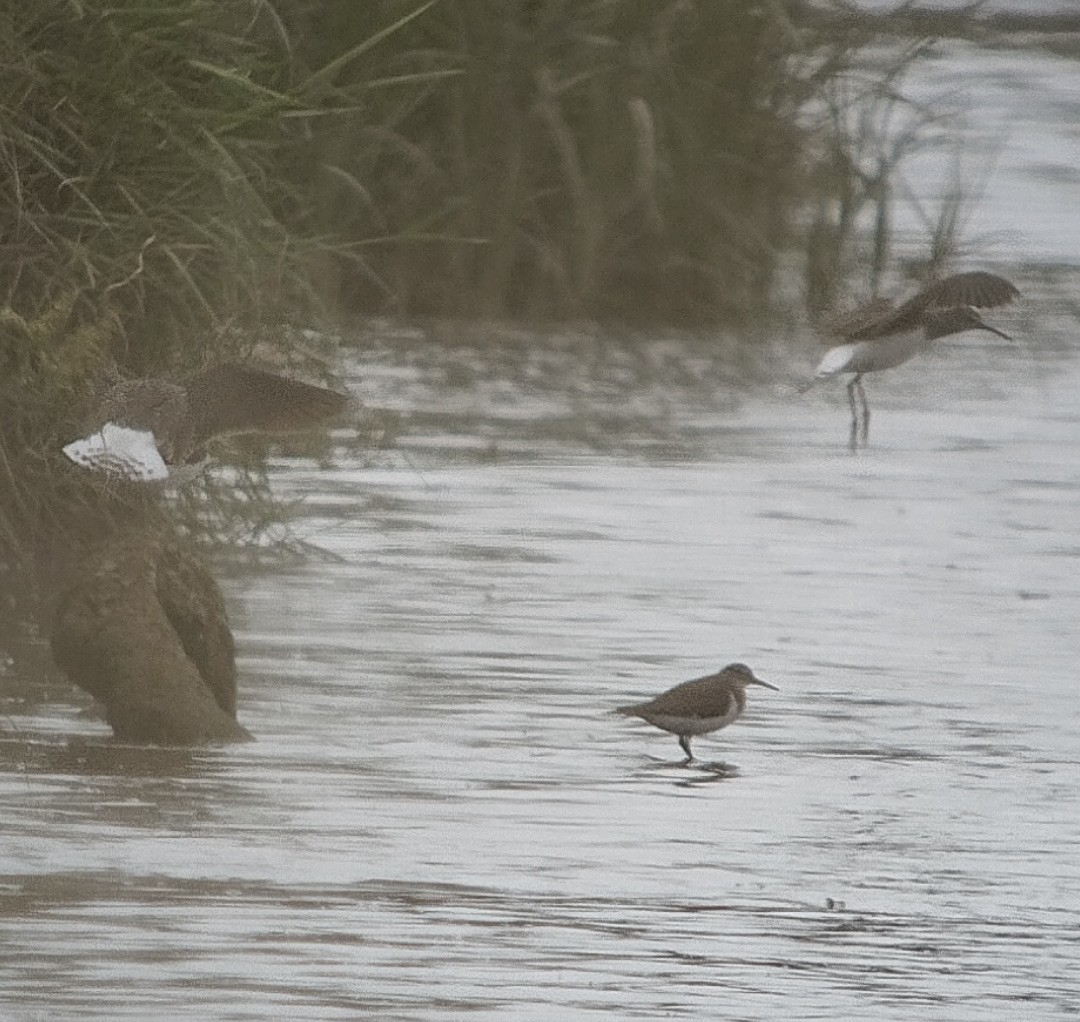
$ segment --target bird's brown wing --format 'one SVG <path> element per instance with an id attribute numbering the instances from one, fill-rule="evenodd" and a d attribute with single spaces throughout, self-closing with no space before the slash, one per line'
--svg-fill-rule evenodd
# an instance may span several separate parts
<path id="1" fill-rule="evenodd" d="M 897 310 L 894 302 L 883 297 L 876 297 L 854 308 L 841 313 L 833 313 L 823 318 L 819 324 L 820 332 L 832 340 L 837 338 L 850 339 L 856 333 L 873 327 L 884 319 L 888 319 Z"/>
<path id="2" fill-rule="evenodd" d="M 172 463 L 176 456 L 178 447 L 182 447 L 188 412 L 187 396 L 184 387 L 161 378 L 140 378 L 115 382 L 104 395 L 93 428 L 99 429 L 109 422 L 129 428 L 150 431 L 165 461 Z"/>
<path id="3" fill-rule="evenodd" d="M 931 284 L 910 301 L 920 300 L 924 308 L 938 307 L 944 308 L 962 305 L 978 308 L 990 308 L 1009 304 L 1020 297 L 1020 292 L 1011 282 L 1001 276 L 983 271 L 972 271 L 952 275 Z"/>
<path id="4" fill-rule="evenodd" d="M 682 683 L 657 697 L 649 706 L 650 711 L 660 714 L 689 717 L 708 718 L 726 715 L 734 695 L 729 687 L 714 684 L 718 675 L 714 674 Z"/>
<path id="5" fill-rule="evenodd" d="M 217 435 L 252 431 L 287 432 L 313 428 L 341 413 L 349 403 L 347 396 L 327 388 L 290 379 L 274 373 L 230 363 L 206 369 L 188 381 L 187 393 L 193 421 L 193 444 L 198 446 Z"/>
<path id="6" fill-rule="evenodd" d="M 891 314 L 848 335 L 850 340 L 871 340 L 891 334 L 918 329 L 924 325 L 925 312 L 929 309 L 943 309 L 965 306 L 980 308 L 995 307 L 1011 303 L 1021 295 L 1018 289 L 1009 281 L 1001 276 L 983 271 L 970 271 L 952 275 L 933 282 L 900 306 Z"/>

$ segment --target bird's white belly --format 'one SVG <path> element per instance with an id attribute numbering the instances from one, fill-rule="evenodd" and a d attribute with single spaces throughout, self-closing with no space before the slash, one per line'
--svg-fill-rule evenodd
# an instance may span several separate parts
<path id="1" fill-rule="evenodd" d="M 816 371 L 816 376 L 822 377 L 848 373 L 866 373 L 892 368 L 905 362 L 928 347 L 932 342 L 927 341 L 923 331 L 919 330 L 891 337 L 870 341 L 861 341 L 835 346 L 826 353 Z"/>
<path id="2" fill-rule="evenodd" d="M 720 729 L 732 723 L 741 713 L 736 703 L 728 714 L 711 717 L 685 717 L 670 715 L 655 715 L 650 718 L 650 722 L 664 730 L 674 734 L 691 736 L 707 734 Z"/>

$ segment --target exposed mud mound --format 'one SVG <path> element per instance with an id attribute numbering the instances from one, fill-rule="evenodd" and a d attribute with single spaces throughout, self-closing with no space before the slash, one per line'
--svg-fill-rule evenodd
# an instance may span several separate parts
<path id="1" fill-rule="evenodd" d="M 236 678 L 234 644 L 220 591 L 212 576 L 189 549 L 147 533 L 123 533 L 88 548 L 59 600 L 50 638 L 56 661 L 76 685 L 91 693 L 104 707 L 108 721 L 120 740 L 175 745 L 212 744 L 248 740 L 252 737 L 236 720 Z"/>

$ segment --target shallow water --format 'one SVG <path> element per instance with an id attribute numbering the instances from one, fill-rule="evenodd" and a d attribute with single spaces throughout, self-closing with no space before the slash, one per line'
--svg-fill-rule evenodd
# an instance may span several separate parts
<path id="1" fill-rule="evenodd" d="M 111 747 L 102 726 L 78 717 L 67 692 L 18 723 L 34 740 L 4 742 L 0 792 L 6 824 L 0 864 L 0 1004 L 3 1018 L 734 1018 L 1071 1019 L 1080 1008 L 1080 716 L 1076 695 L 1080 472 L 1080 362 L 1071 352 L 959 342 L 871 384 L 873 445 L 856 458 L 845 451 L 847 406 L 839 387 L 798 396 L 777 385 L 732 408 L 710 396 L 706 362 L 696 385 L 633 405 L 615 387 L 582 405 L 594 381 L 523 394 L 528 365 L 448 392 L 429 363 L 371 351 L 358 364 L 354 389 L 412 416 L 399 450 L 370 465 L 342 456 L 330 471 L 282 458 L 273 471 L 277 491 L 306 497 L 298 528 L 341 559 L 233 578 L 227 583 L 241 654 L 241 717 L 259 743 L 215 752 Z M 702 765 L 682 769 L 676 740 L 609 710 L 740 658 L 782 691 L 751 690 L 748 713 L 729 730 L 695 741 Z"/>
<path id="2" fill-rule="evenodd" d="M 398 443 L 374 460 L 349 455 L 346 435 L 330 469 L 283 457 L 272 466 L 275 491 L 304 498 L 297 530 L 336 556 L 297 567 L 232 573 L 225 582 L 240 649 L 242 722 L 260 738 L 253 746 L 197 752 L 115 746 L 69 686 L 43 682 L 32 702 L 5 701 L 0 736 L 0 1019 L 622 1019 L 626 1018 L 1072 1020 L 1080 1010 L 1080 702 L 1076 699 L 1080 573 L 1080 362 L 1061 302 L 1035 303 L 1003 324 L 1022 340 L 1016 347 L 965 336 L 866 385 L 874 415 L 869 450 L 847 455 L 847 403 L 838 384 L 799 396 L 787 382 L 738 391 L 723 361 L 677 341 L 620 346 L 572 338 L 523 352 L 428 347 L 416 340 L 361 349 L 350 385 L 369 405 L 401 418 Z M 675 739 L 609 711 L 740 658 L 781 690 L 751 690 L 747 714 L 730 729 L 695 741 L 701 764 L 683 769 Z M 1068 202 L 1007 201 L 992 191 L 987 204 L 1009 228 L 1022 211 L 1024 250 L 1055 258 L 1067 239 Z M 1017 118 L 999 178 L 1040 194 L 1040 169 L 1014 159 L 1022 128 L 1032 154 L 1041 135 Z M 1064 129 L 1045 161 L 1068 163 L 1072 134 Z M 791 378 L 813 364 L 807 348 Z"/>

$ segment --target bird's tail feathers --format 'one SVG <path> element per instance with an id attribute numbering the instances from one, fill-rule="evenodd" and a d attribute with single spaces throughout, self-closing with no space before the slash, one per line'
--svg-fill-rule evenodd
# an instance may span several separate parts
<path id="1" fill-rule="evenodd" d="M 826 352 L 815 372 L 815 378 L 818 379 L 839 374 L 847 371 L 851 371 L 849 367 L 855 351 L 855 344 L 845 344 L 833 347 Z"/>

